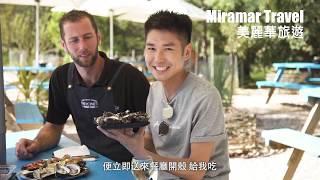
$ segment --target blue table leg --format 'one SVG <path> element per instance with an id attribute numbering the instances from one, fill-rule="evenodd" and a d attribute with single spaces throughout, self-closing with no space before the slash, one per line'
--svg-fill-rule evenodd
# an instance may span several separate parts
<path id="1" fill-rule="evenodd" d="M 283 68 L 278 68 L 277 71 L 276 76 L 274 78 L 274 82 L 276 82 L 280 81 L 281 78 L 283 74 L 284 70 Z M 275 88 L 273 87 L 271 87 L 269 91 L 267 100 L 266 101 L 266 105 L 270 100 L 272 95 L 273 95 Z"/>

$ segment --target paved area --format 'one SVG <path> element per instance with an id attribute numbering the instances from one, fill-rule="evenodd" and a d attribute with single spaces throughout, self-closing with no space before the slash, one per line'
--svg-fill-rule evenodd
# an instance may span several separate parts
<path id="1" fill-rule="evenodd" d="M 285 152 L 269 156 L 270 157 L 263 157 L 247 159 L 237 158 L 230 159 L 231 172 L 230 176 L 230 180 L 281 180 L 285 173 L 287 167 L 286 165 L 293 149 L 289 149 L 285 151 Z M 305 153 L 301 161 L 293 178 L 293 180 L 318 180 L 320 177 L 320 158 L 318 158 L 309 154 Z"/>
<path id="2" fill-rule="evenodd" d="M 306 118 L 309 110 L 308 105 L 303 98 L 296 94 L 280 94 L 278 93 L 274 94 L 269 103 L 265 105 L 265 99 L 266 101 L 268 91 L 263 89 L 256 90 L 241 90 L 236 92 L 233 101 L 233 107 L 249 111 L 251 113 L 263 115 L 266 114 L 274 114 L 278 113 L 289 114 L 294 111 L 302 111 L 298 114 L 301 119 Z M 287 163 L 293 149 L 289 149 L 284 152 L 266 157 L 262 157 L 246 159 L 240 158 L 234 158 L 230 159 L 231 172 L 230 177 L 231 180 L 281 180 L 283 177 L 287 167 Z M 301 161 L 293 178 L 295 180 L 315 180 L 320 179 L 320 158 L 305 153 Z"/>
<path id="3" fill-rule="evenodd" d="M 249 111 L 256 114 L 268 114 L 280 112 L 289 112 L 296 107 L 296 108 L 300 107 L 301 108 L 308 106 L 305 99 L 303 97 L 296 94 L 292 92 L 292 94 L 286 93 L 280 93 L 277 89 L 271 98 L 267 105 L 265 102 L 268 96 L 268 89 L 238 89 L 233 97 L 233 101 L 232 106 L 241 109 Z"/>

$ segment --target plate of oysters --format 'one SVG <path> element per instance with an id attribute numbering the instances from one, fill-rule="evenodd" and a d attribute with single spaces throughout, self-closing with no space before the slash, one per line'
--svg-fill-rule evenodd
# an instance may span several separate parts
<path id="1" fill-rule="evenodd" d="M 114 129 L 133 128 L 137 128 L 145 126 L 149 124 L 149 118 L 150 118 L 148 114 L 144 112 L 136 112 L 130 113 L 129 111 L 125 111 L 125 112 L 116 113 L 108 112 L 104 112 L 103 115 L 95 118 L 94 119 L 95 124 L 105 129 Z"/>
<path id="2" fill-rule="evenodd" d="M 43 159 L 32 162 L 27 164 L 23 166 L 21 171 L 18 174 L 19 177 L 23 179 L 29 180 L 44 179 L 52 180 L 71 179 L 86 175 L 90 172 L 89 171 L 84 160 L 82 158 L 78 157 L 72 157 L 68 155 L 66 155 L 62 158 L 58 158 L 54 157 L 50 159 Z"/>

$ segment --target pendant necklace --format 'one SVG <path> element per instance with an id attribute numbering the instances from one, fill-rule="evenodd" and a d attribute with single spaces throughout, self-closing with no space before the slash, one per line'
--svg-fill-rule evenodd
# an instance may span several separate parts
<path id="1" fill-rule="evenodd" d="M 159 136 L 161 136 L 166 135 L 169 131 L 170 128 L 168 123 L 165 121 L 168 120 L 173 117 L 174 112 L 173 108 L 170 104 L 172 103 L 172 101 L 174 98 L 171 99 L 171 103 L 170 101 L 169 103 L 166 97 L 164 93 L 164 105 L 162 111 L 162 121 L 159 125 Z"/>

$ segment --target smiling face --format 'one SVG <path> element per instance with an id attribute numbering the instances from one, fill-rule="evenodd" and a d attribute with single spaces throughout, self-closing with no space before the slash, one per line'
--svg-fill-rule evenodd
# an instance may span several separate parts
<path id="1" fill-rule="evenodd" d="M 64 23 L 63 28 L 64 32 L 64 36 L 62 40 L 62 45 L 67 53 L 71 56 L 75 63 L 81 67 L 90 67 L 94 65 L 97 59 L 98 55 L 98 44 L 100 40 L 100 35 L 97 33 L 95 31 L 91 24 L 89 19 L 85 17 L 80 19 L 79 21 L 72 22 L 68 21 Z"/>
<path id="2" fill-rule="evenodd" d="M 147 34 L 146 39 L 146 44 L 144 52 L 146 63 L 148 68 L 152 73 L 153 75 L 158 81 L 167 82 L 176 78 L 184 75 L 185 71 L 184 67 L 187 60 L 189 60 L 191 53 L 191 44 L 184 45 L 179 38 L 178 34 L 165 30 L 161 30 L 153 29 Z"/>

